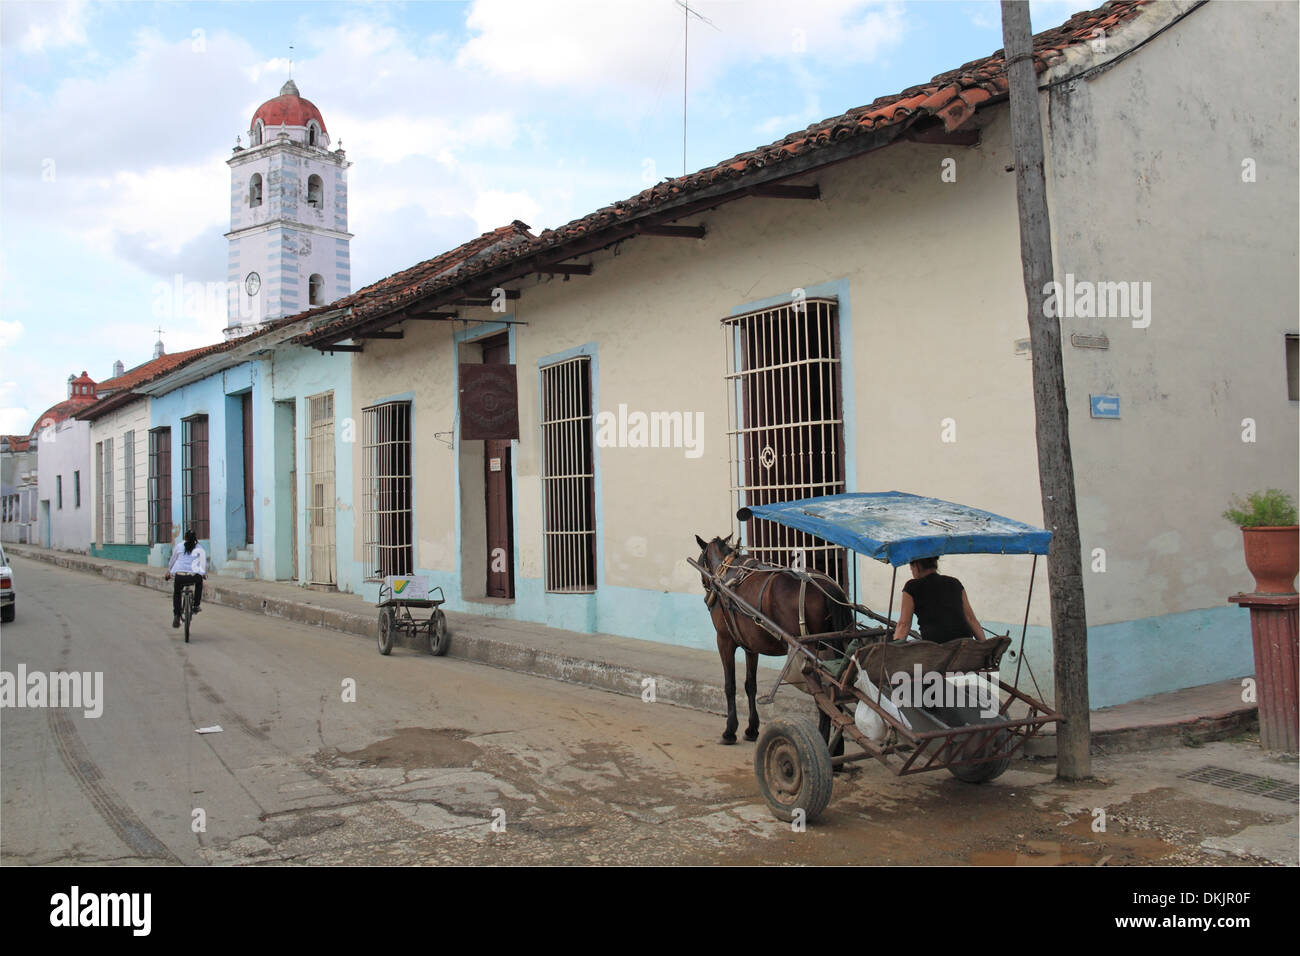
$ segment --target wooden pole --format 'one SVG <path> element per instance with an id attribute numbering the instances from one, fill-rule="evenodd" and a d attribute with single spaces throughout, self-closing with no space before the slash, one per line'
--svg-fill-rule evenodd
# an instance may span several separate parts
<path id="1" fill-rule="evenodd" d="M 1043 145 L 1036 74 L 1033 63 L 1029 5 L 1025 0 L 1002 0 L 1001 7 L 1016 174 L 1022 261 L 1031 343 L 1040 489 L 1045 522 L 1053 534 L 1048 564 L 1054 658 L 1055 708 L 1064 716 L 1057 729 L 1058 779 L 1075 780 L 1090 776 L 1090 723 L 1087 662 L 1087 629 L 1073 467 L 1070 447 L 1059 319 L 1044 308 L 1053 278 L 1050 225 L 1046 194 Z"/>

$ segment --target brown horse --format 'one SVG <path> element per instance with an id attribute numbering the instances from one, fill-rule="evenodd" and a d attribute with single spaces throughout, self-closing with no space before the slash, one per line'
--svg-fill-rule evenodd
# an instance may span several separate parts
<path id="1" fill-rule="evenodd" d="M 815 634 L 846 630 L 852 625 L 853 616 L 844 593 L 834 580 L 817 572 L 810 573 L 815 583 L 808 582 L 809 573 L 768 566 L 730 546 L 731 535 L 706 542 L 696 535 L 701 552 L 698 563 L 720 579 L 742 599 L 776 623 L 785 632 L 797 637 L 802 631 Z M 715 591 L 709 578 L 702 575 L 724 671 L 724 691 L 727 702 L 727 721 L 721 743 L 735 745 L 738 720 L 736 707 L 735 652 L 738 646 L 746 652 L 745 690 L 748 698 L 749 720 L 744 736 L 749 742 L 758 739 L 759 717 L 756 705 L 758 655 L 785 656 L 790 648 L 743 613 L 729 608 L 725 597 Z"/>

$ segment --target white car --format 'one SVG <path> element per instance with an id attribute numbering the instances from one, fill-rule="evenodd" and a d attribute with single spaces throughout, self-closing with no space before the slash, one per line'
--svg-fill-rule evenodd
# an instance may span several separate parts
<path id="1" fill-rule="evenodd" d="M 0 545 L 0 622 L 8 623 L 14 620 L 16 612 L 16 599 L 12 581 L 12 573 L 2 547 Z"/>

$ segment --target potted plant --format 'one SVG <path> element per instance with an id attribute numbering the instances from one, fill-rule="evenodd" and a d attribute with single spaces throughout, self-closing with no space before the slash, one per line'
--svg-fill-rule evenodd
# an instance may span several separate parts
<path id="1" fill-rule="evenodd" d="M 1246 565 L 1256 580 L 1256 593 L 1271 594 L 1296 593 L 1295 578 L 1300 569 L 1300 530 L 1297 526 L 1297 509 L 1291 496 L 1277 488 L 1250 494 L 1244 503 L 1235 498 L 1230 508 L 1222 516 L 1242 528 Z"/>

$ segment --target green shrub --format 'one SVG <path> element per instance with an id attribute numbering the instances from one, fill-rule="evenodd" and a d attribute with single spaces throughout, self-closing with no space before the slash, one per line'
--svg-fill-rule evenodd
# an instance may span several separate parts
<path id="1" fill-rule="evenodd" d="M 1244 528 L 1272 526 L 1291 526 L 1297 524 L 1297 508 L 1291 496 L 1280 489 L 1269 489 L 1265 491 L 1251 493 L 1244 504 L 1234 496 L 1232 506 L 1223 513 L 1223 517 L 1233 523 Z"/>

